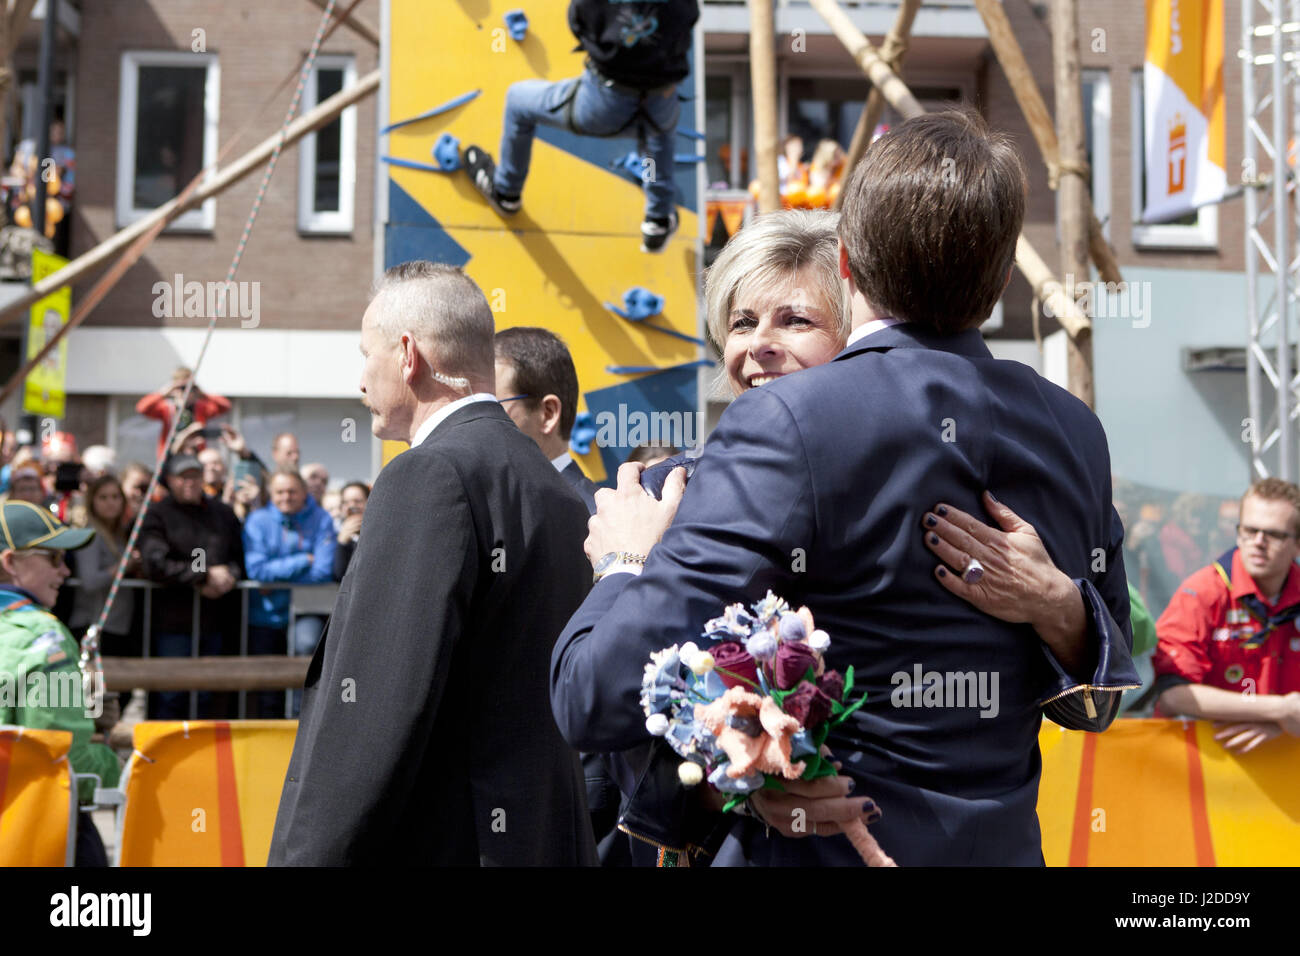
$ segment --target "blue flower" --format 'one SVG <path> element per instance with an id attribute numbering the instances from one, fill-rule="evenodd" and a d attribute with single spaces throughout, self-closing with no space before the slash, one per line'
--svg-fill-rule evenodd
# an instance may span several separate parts
<path id="1" fill-rule="evenodd" d="M 761 630 L 746 640 L 745 645 L 747 651 L 755 660 L 766 661 L 771 659 L 777 651 L 777 640 L 768 630 Z"/>
<path id="2" fill-rule="evenodd" d="M 724 762 L 718 765 L 708 777 L 708 782 L 721 792 L 728 793 L 750 793 L 762 788 L 764 781 L 764 776 L 760 773 L 756 773 L 737 779 L 729 777 L 726 772 L 730 762 Z"/>
<path id="3" fill-rule="evenodd" d="M 650 662 L 645 665 L 640 699 L 643 710 L 647 716 L 668 709 L 671 704 L 673 691 L 680 690 L 682 669 L 677 646 L 673 646 L 651 654 Z"/>
<path id="4" fill-rule="evenodd" d="M 789 606 L 785 600 L 776 596 L 773 592 L 769 590 L 763 600 L 753 606 L 754 616 L 765 626 L 775 617 L 789 610 Z"/>
<path id="5" fill-rule="evenodd" d="M 737 603 L 727 607 L 722 617 L 710 619 L 705 626 L 703 635 L 717 641 L 736 640 L 742 641 L 749 636 L 754 625 L 754 620 L 741 604 Z"/>
<path id="6" fill-rule="evenodd" d="M 796 762 L 804 757 L 816 755 L 817 751 L 806 729 L 801 729 L 791 737 L 791 762 Z"/>

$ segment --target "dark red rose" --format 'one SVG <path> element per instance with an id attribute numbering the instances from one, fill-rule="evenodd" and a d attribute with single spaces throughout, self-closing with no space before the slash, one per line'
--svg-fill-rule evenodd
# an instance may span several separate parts
<path id="1" fill-rule="evenodd" d="M 844 677 L 837 671 L 827 670 L 817 681 L 818 686 L 827 697 L 836 702 L 842 702 L 843 698 L 845 683 Z"/>
<path id="2" fill-rule="evenodd" d="M 816 669 L 817 655 L 806 643 L 801 642 L 781 643 L 773 660 L 773 675 L 776 686 L 783 691 L 793 687 L 801 681 L 810 667 Z"/>
<path id="3" fill-rule="evenodd" d="M 786 714 L 795 718 L 805 730 L 811 731 L 824 722 L 831 713 L 832 701 L 819 688 L 808 682 L 803 682 L 784 702 L 784 710 Z"/>
<path id="4" fill-rule="evenodd" d="M 758 684 L 757 666 L 754 659 L 739 642 L 729 641 L 717 644 L 710 649 L 719 678 L 729 688 L 738 686 L 754 692 Z M 752 684 L 746 684 L 741 678 L 747 679 Z"/>

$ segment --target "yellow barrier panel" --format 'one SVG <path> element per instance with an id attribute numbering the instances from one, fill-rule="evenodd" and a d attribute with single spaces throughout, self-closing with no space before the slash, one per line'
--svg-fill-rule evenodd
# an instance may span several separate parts
<path id="1" fill-rule="evenodd" d="M 291 720 L 247 720 L 243 721 L 155 721 L 136 725 L 133 753 L 125 785 L 125 800 L 120 857 L 121 866 L 263 866 L 266 861 L 280 795 L 298 724 Z"/>
<path id="2" fill-rule="evenodd" d="M 68 859 L 71 814 L 75 811 L 75 792 L 67 756 L 73 737 L 67 731 L 37 730 L 11 726 L 0 726 L 0 867 L 23 866 L 65 866 Z"/>
<path id="3" fill-rule="evenodd" d="M 1272 741 L 1247 754 L 1228 753 L 1213 737 L 1214 729 L 1209 723 L 1174 720 L 1118 720 L 1101 736 L 1065 730 L 1045 721 L 1040 734 L 1043 769 L 1038 805 L 1045 861 L 1052 866 L 1129 866 L 1296 865 L 1300 858 L 1300 740 L 1286 736 Z"/>

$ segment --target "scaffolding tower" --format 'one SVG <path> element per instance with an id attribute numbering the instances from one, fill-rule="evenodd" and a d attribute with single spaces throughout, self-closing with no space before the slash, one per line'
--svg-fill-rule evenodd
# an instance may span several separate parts
<path id="1" fill-rule="evenodd" d="M 1250 440 L 1252 480 L 1272 475 L 1295 481 L 1299 376 L 1292 352 L 1292 329 L 1300 270 L 1295 240 L 1300 222 L 1300 210 L 1292 197 L 1295 189 L 1293 136 L 1300 107 L 1300 85 L 1295 81 L 1300 55 L 1300 0 L 1242 0 L 1242 39 L 1241 46 L 1244 147 L 1242 177 L 1244 187 L 1246 296 L 1249 337 L 1246 362 L 1249 419 L 1243 423 L 1243 439 Z"/>

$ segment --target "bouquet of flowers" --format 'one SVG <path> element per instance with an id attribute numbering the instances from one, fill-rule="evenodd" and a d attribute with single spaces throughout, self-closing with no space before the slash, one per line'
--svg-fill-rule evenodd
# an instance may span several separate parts
<path id="1" fill-rule="evenodd" d="M 815 628 L 812 613 L 804 606 L 797 611 L 770 592 L 747 612 L 741 603 L 728 606 L 721 617 L 707 621 L 703 634 L 705 649 L 692 642 L 653 653 L 643 676 L 641 698 L 648 732 L 664 739 L 683 760 L 677 771 L 683 784 L 693 787 L 704 781 L 729 797 L 723 810 L 732 811 L 760 789 L 783 789 L 781 780 L 810 779 L 836 775 L 835 767 L 822 751 L 828 732 L 865 703 L 866 695 L 849 704 L 854 679 L 852 666 L 842 675 L 826 668 L 822 657 L 831 644 L 827 632 Z M 869 866 L 895 866 L 860 820 L 840 826 Z"/>

